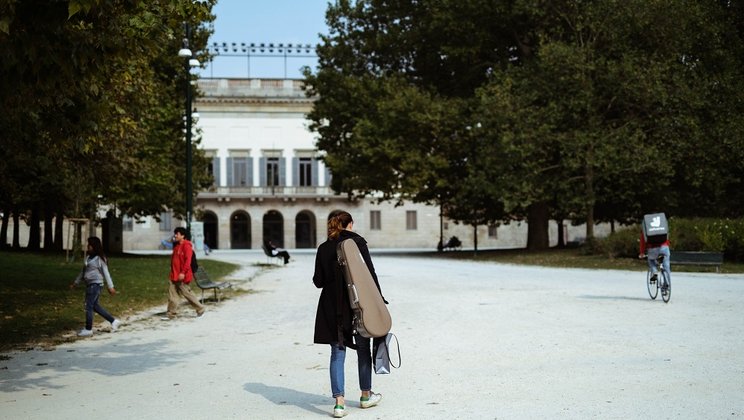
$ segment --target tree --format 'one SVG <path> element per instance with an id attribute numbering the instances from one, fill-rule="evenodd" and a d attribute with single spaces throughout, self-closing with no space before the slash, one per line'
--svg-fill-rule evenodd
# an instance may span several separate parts
<path id="1" fill-rule="evenodd" d="M 334 190 L 361 195 L 382 191 L 384 197 L 440 202 L 447 216 L 469 222 L 528 220 L 528 248 L 547 248 L 549 217 L 586 222 L 588 239 L 594 238 L 594 224 L 600 221 L 633 221 L 649 209 L 667 209 L 670 214 L 732 214 L 737 206 L 730 196 L 741 198 L 742 117 L 741 32 L 744 27 L 741 8 L 732 2 L 701 3 L 684 0 L 649 2 L 639 0 L 587 2 L 577 0 L 492 2 L 478 0 L 402 2 L 372 1 L 339 1 L 326 13 L 330 31 L 319 47 L 320 65 L 316 75 L 307 70 L 308 94 L 320 97 L 309 117 L 320 136 L 318 145 L 334 175 Z M 462 135 L 464 126 L 483 123 L 479 136 Z M 444 104 L 448 112 L 431 112 Z M 430 118 L 422 126 L 421 114 Z"/>
<path id="2" fill-rule="evenodd" d="M 183 36 L 182 22 L 189 19 L 194 26 L 212 19 L 210 11 L 214 1 L 194 3 L 190 1 L 116 2 L 85 0 L 66 2 L 37 0 L 6 4 L 7 13 L 0 22 L 0 44 L 8 54 L 0 67 L 0 105 L 4 111 L 0 117 L 0 135 L 5 146 L 0 153 L 0 189 L 8 192 L 0 197 L 0 208 L 15 214 L 28 212 L 32 219 L 40 217 L 43 208 L 46 217 L 69 215 L 78 209 L 86 214 L 98 202 L 118 205 L 127 213 L 135 216 L 159 213 L 164 206 L 183 210 L 182 157 L 185 149 L 182 132 L 182 87 L 186 83 L 182 60 L 175 57 Z M 195 50 L 203 49 L 210 32 L 200 25 L 192 45 Z M 207 180 L 202 175 L 194 185 L 205 185 Z M 197 153 L 195 164 L 205 164 L 203 157 Z"/>

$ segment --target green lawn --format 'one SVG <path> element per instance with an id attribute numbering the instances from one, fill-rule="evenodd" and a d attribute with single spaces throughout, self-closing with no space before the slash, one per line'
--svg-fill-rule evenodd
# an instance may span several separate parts
<path id="1" fill-rule="evenodd" d="M 646 271 L 646 261 L 635 258 L 612 258 L 602 255 L 587 255 L 581 248 L 572 248 L 570 249 L 552 249 L 545 251 L 533 252 L 522 249 L 512 250 L 497 250 L 479 251 L 475 254 L 472 250 L 450 251 L 434 255 L 438 255 L 444 258 L 465 259 L 524 265 L 534 265 L 554 267 L 602 269 L 611 269 L 639 271 Z M 715 272 L 715 267 L 673 265 L 672 272 Z M 721 268 L 721 273 L 744 273 L 744 264 L 725 261 Z"/>
<path id="2" fill-rule="evenodd" d="M 84 325 L 84 285 L 71 290 L 69 286 L 81 269 L 81 262 L 66 263 L 64 254 L 41 254 L 1 251 L 0 256 L 0 343 L 0 350 L 6 350 L 29 347 L 40 344 L 56 344 L 65 340 L 62 335 L 66 332 L 81 329 Z M 167 301 L 167 282 L 170 266 L 170 256 L 143 256 L 124 255 L 111 257 L 109 263 L 110 272 L 118 294 L 111 297 L 106 290 L 101 294 L 101 304 L 115 317 L 124 317 L 160 305 L 165 309 Z M 204 266 L 214 280 L 218 280 L 236 269 L 237 265 L 211 260 L 201 260 L 200 265 Z M 93 320 L 97 323 L 102 319 L 97 314 Z M 195 293 L 199 292 L 196 284 L 191 285 Z"/>

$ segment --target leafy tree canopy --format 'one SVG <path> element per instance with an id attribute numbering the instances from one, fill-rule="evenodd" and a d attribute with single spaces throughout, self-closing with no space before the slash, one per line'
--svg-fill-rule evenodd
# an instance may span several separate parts
<path id="1" fill-rule="evenodd" d="M 587 222 L 587 237 L 593 237 L 593 225 L 600 221 L 633 221 L 645 212 L 663 210 L 670 214 L 736 214 L 742 193 L 742 65 L 742 8 L 732 2 L 697 2 L 689 0 L 647 1 L 643 0 L 586 2 L 577 0 L 492 2 L 483 0 L 409 2 L 373 0 L 341 0 L 330 6 L 326 16 L 330 31 L 319 46 L 319 66 L 316 72 L 305 71 L 309 95 L 319 96 L 310 118 L 320 137 L 318 145 L 334 175 L 334 189 L 353 195 L 382 194 L 382 199 L 409 199 L 442 204 L 447 216 L 469 223 L 488 223 L 526 218 L 530 227 L 528 243 L 537 248 L 547 246 L 547 217 Z"/>

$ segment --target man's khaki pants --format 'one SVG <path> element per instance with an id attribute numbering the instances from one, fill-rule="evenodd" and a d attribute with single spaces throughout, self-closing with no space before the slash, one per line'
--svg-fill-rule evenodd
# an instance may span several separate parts
<path id="1" fill-rule="evenodd" d="M 197 315 L 201 315 L 205 310 L 204 306 L 199 301 L 197 297 L 192 292 L 190 286 L 182 281 L 169 281 L 169 292 L 168 297 L 167 316 L 172 319 L 176 316 L 181 297 L 185 298 L 197 312 Z"/>

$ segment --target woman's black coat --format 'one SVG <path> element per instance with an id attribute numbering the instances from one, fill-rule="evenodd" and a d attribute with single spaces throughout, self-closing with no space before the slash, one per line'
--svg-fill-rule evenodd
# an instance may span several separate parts
<path id="1" fill-rule="evenodd" d="M 318 247 L 316 258 L 313 282 L 317 288 L 322 288 L 317 309 L 315 322 L 314 343 L 323 344 L 335 343 L 339 341 L 337 310 L 340 299 L 341 311 L 341 322 L 344 338 L 344 344 L 352 347 L 352 312 L 349 301 L 348 294 L 345 290 L 342 273 L 338 268 L 336 248 L 339 242 L 350 238 L 355 241 L 370 271 L 379 291 L 380 286 L 371 260 L 366 242 L 363 237 L 351 231 L 343 230 L 337 239 L 329 239 Z"/>

